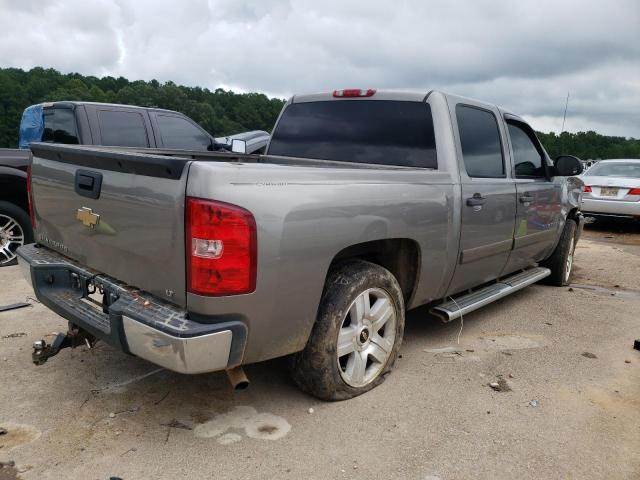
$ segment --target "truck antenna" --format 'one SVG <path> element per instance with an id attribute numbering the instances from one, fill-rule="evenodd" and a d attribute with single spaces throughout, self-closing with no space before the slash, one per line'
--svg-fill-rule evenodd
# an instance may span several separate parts
<path id="1" fill-rule="evenodd" d="M 563 117 L 562 128 L 560 134 L 564 133 L 566 117 L 568 106 L 570 96 L 568 91 L 566 99 L 564 112 Z"/>
<path id="2" fill-rule="evenodd" d="M 564 111 L 563 118 L 562 126 L 560 134 L 560 148 L 561 154 L 563 151 L 563 146 L 562 133 L 564 132 L 565 128 L 566 117 L 568 106 L 569 98 L 570 96 L 568 91 L 567 94 Z"/>

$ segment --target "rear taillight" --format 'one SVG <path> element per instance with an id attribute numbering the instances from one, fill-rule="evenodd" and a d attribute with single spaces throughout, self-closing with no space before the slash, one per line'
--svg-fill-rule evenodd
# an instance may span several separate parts
<path id="1" fill-rule="evenodd" d="M 33 228 L 35 229 L 36 225 L 35 214 L 34 209 L 32 187 L 32 173 L 31 164 L 27 168 L 27 198 L 29 215 L 31 222 Z"/>
<path id="2" fill-rule="evenodd" d="M 585 185 L 584 184 L 583 191 L 583 192 L 587 193 L 591 193 L 592 191 L 592 190 L 591 186 Z"/>
<path id="3" fill-rule="evenodd" d="M 631 188 L 627 194 L 628 195 L 640 195 L 640 188 Z"/>
<path id="4" fill-rule="evenodd" d="M 342 90 L 333 90 L 333 97 L 341 98 L 346 97 L 371 97 L 376 93 L 376 89 L 369 89 L 365 90 L 361 89 L 346 89 Z"/>
<path id="5" fill-rule="evenodd" d="M 194 198 L 187 198 L 186 202 L 185 223 L 187 259 L 187 290 L 195 294 L 213 296 L 251 293 L 255 289 L 256 279 L 256 260 L 257 254 L 256 241 L 256 226 L 254 217 L 249 211 L 237 206 L 219 202 Z"/>

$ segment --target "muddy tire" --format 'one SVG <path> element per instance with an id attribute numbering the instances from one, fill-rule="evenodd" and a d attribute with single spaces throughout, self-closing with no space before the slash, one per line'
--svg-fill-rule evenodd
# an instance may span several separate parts
<path id="1" fill-rule="evenodd" d="M 0 267 L 17 264 L 16 249 L 25 244 L 33 243 L 33 231 L 28 213 L 19 207 L 11 203 L 4 201 L 0 201 Z"/>
<path id="2" fill-rule="evenodd" d="M 565 286 L 569 284 L 571 280 L 574 253 L 577 241 L 577 225 L 575 221 L 567 219 L 566 223 L 557 246 L 551 256 L 540 264 L 542 266 L 551 269 L 551 275 L 544 279 L 544 283 L 555 286 Z"/>
<path id="3" fill-rule="evenodd" d="M 291 371 L 294 382 L 304 391 L 323 400 L 335 401 L 347 399 L 363 394 L 383 382 L 395 363 L 402 340 L 405 320 L 403 296 L 398 282 L 390 272 L 381 266 L 363 261 L 350 261 L 332 270 L 327 277 L 316 320 L 305 349 L 291 357 Z"/>

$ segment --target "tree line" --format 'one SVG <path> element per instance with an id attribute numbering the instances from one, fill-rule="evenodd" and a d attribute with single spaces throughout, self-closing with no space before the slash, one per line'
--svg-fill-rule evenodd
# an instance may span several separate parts
<path id="1" fill-rule="evenodd" d="M 133 81 L 124 78 L 85 76 L 77 73 L 63 74 L 55 70 L 37 67 L 27 71 L 15 68 L 0 68 L 0 148 L 17 148 L 20 118 L 25 107 L 36 103 L 65 100 L 105 102 L 163 108 L 181 112 L 193 119 L 215 136 L 223 136 L 244 131 L 257 129 L 270 131 L 284 103 L 283 99 L 271 98 L 259 93 L 240 94 L 218 88 L 214 91 L 205 88 L 180 86 L 172 82 L 161 83 L 156 80 L 146 81 L 139 80 Z M 561 134 L 536 132 L 552 159 L 560 154 L 572 154 L 584 159 L 623 158 L 640 158 L 640 140 L 621 137 L 601 135 L 592 131 L 573 133 L 565 132 Z"/>
<path id="2" fill-rule="evenodd" d="M 23 110 L 30 105 L 45 102 L 66 100 L 71 101 L 87 101 L 113 103 L 162 108 L 181 112 L 190 117 L 215 136 L 223 136 L 250 130 L 263 130 L 270 131 L 284 103 L 283 99 L 271 98 L 259 93 L 240 94 L 220 89 L 213 91 L 205 88 L 180 86 L 172 82 L 161 83 L 156 80 L 146 81 L 130 81 L 124 78 L 85 76 L 77 73 L 63 74 L 55 70 L 37 67 L 27 71 L 15 68 L 0 68 L 0 148 L 17 148 L 20 122 Z"/>
<path id="3" fill-rule="evenodd" d="M 609 159 L 614 158 L 640 158 L 640 139 L 601 135 L 593 131 L 572 133 L 564 132 L 559 135 L 553 132 L 547 133 L 536 132 L 540 140 L 552 159 L 561 154 L 571 154 L 585 160 Z"/>

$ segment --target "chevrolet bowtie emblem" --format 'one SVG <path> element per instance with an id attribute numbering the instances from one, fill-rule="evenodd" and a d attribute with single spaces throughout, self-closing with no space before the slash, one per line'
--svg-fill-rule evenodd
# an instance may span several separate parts
<path id="1" fill-rule="evenodd" d="M 77 210 L 76 218 L 83 223 L 86 227 L 94 228 L 98 224 L 100 219 L 100 215 L 93 213 L 91 208 L 86 207 L 82 207 Z"/>

